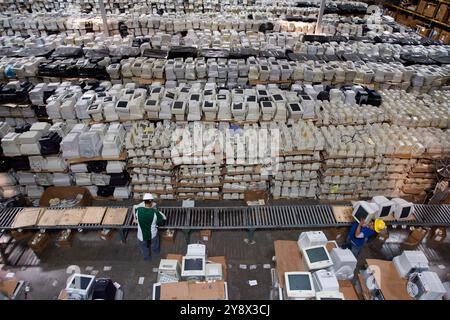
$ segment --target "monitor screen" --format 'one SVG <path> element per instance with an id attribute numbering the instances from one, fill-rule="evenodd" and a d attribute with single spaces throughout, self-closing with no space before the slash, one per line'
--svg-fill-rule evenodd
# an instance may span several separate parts
<path id="1" fill-rule="evenodd" d="M 128 103 L 127 101 L 120 101 L 119 103 L 118 101 L 117 107 L 120 108 L 126 108 Z"/>
<path id="2" fill-rule="evenodd" d="M 381 217 L 385 217 L 389 215 L 391 208 L 391 206 L 384 206 L 381 211 L 380 216 Z"/>
<path id="3" fill-rule="evenodd" d="M 411 206 L 408 206 L 403 208 L 401 213 L 400 218 L 407 218 L 411 210 Z"/>
<path id="4" fill-rule="evenodd" d="M 312 290 L 310 278 L 308 274 L 298 274 L 296 275 L 288 275 L 289 287 L 290 290 Z"/>
<path id="5" fill-rule="evenodd" d="M 325 261 L 329 260 L 326 250 L 324 247 L 318 247 L 316 248 L 306 249 L 306 252 L 308 256 L 310 263 L 320 262 L 321 261 Z"/>
<path id="6" fill-rule="evenodd" d="M 266 101 L 263 102 L 263 107 L 268 108 L 272 108 L 272 104 L 273 103 Z"/>
<path id="7" fill-rule="evenodd" d="M 201 258 L 185 258 L 184 270 L 187 271 L 202 271 L 203 269 L 203 261 L 205 261 Z"/>
<path id="8" fill-rule="evenodd" d="M 131 90 L 127 90 L 126 93 L 127 94 L 133 94 L 134 92 L 134 90 L 130 89 Z"/>
<path id="9" fill-rule="evenodd" d="M 239 110 L 242 109 L 242 104 L 240 103 L 235 104 L 233 105 L 233 109 Z"/>
<path id="10" fill-rule="evenodd" d="M 267 95 L 267 92 L 264 90 L 258 90 L 258 94 L 261 95 Z"/>
<path id="11" fill-rule="evenodd" d="M 283 97 L 281 95 L 277 94 L 273 96 L 274 100 L 277 101 L 283 100 Z"/>
<path id="12" fill-rule="evenodd" d="M 255 102 L 256 100 L 256 96 L 248 96 L 247 101 L 250 102 Z"/>
<path id="13" fill-rule="evenodd" d="M 146 105 L 150 106 L 155 105 L 156 105 L 156 100 L 147 100 Z"/>
<path id="14" fill-rule="evenodd" d="M 179 101 L 176 101 L 173 106 L 174 109 L 182 109 L 183 106 L 183 102 Z"/>
<path id="15" fill-rule="evenodd" d="M 176 98 L 175 97 L 175 95 L 173 93 L 169 92 L 167 94 L 166 92 L 166 97 L 172 99 Z"/>
<path id="16" fill-rule="evenodd" d="M 301 111 L 301 109 L 299 105 L 300 104 L 295 103 L 293 104 L 288 105 L 290 106 L 291 110 L 295 112 L 296 111 Z"/>
<path id="17" fill-rule="evenodd" d="M 310 97 L 306 95 L 302 95 L 302 99 L 305 100 L 311 100 L 311 98 Z"/>
<path id="18" fill-rule="evenodd" d="M 360 221 L 366 219 L 368 215 L 368 212 L 364 209 L 362 205 L 359 205 L 359 207 L 356 212 L 354 216 Z"/>
<path id="19" fill-rule="evenodd" d="M 195 101 L 199 101 L 200 97 L 198 94 L 193 95 L 191 96 L 191 100 Z"/>
<path id="20" fill-rule="evenodd" d="M 152 93 L 160 93 L 161 92 L 161 88 L 157 87 L 159 88 L 154 88 L 152 91 Z"/>
<path id="21" fill-rule="evenodd" d="M 109 102 L 113 100 L 113 97 L 109 96 L 108 96 L 104 98 L 104 102 Z"/>
<path id="22" fill-rule="evenodd" d="M 92 280 L 92 278 L 91 277 L 77 276 L 76 275 L 70 284 L 69 288 L 85 290 L 87 289 Z"/>
<path id="23" fill-rule="evenodd" d="M 210 101 L 205 101 L 204 106 L 206 108 L 212 108 L 214 105 L 214 103 Z"/>

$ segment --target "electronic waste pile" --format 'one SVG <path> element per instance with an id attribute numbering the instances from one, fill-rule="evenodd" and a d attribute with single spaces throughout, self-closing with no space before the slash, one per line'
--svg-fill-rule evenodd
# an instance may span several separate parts
<path id="1" fill-rule="evenodd" d="M 247 190 L 263 190 L 275 198 L 307 198 L 336 201 L 369 198 L 378 194 L 421 202 L 436 183 L 434 160 L 447 158 L 450 151 L 449 81 L 450 67 L 449 46 L 424 38 L 378 13 L 366 14 L 367 4 L 356 2 L 327 2 L 320 35 L 314 35 L 319 1 L 275 1 L 258 0 L 240 1 L 189 1 L 179 5 L 177 1 L 106 1 L 109 35 L 104 34 L 97 1 L 52 2 L 44 0 L 19 3 L 10 0 L 1 2 L 0 29 L 0 133 L 2 153 L 0 160 L 0 196 L 7 198 L 22 194 L 37 200 L 48 186 L 85 186 L 95 197 L 110 199 L 141 198 L 144 192 L 151 192 L 161 199 L 243 199 Z M 340 13 L 359 14 L 353 18 Z"/>

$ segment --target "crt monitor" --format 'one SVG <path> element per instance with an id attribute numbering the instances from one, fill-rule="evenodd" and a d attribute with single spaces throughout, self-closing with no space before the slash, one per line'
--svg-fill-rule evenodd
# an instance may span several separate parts
<path id="1" fill-rule="evenodd" d="M 365 201 L 359 201 L 354 204 L 353 208 L 353 212 L 352 214 L 354 218 L 358 223 L 362 220 L 368 222 L 374 219 L 376 211 L 376 210 L 375 206 Z"/>
<path id="2" fill-rule="evenodd" d="M 446 292 L 446 290 L 438 276 L 435 272 L 427 271 L 417 273 L 413 273 L 409 279 L 407 286 L 407 291 L 410 296 L 418 300 L 441 300 Z"/>
<path id="3" fill-rule="evenodd" d="M 318 246 L 307 248 L 302 249 L 302 254 L 308 270 L 316 270 L 331 267 L 333 263 L 325 245 Z"/>
<path id="4" fill-rule="evenodd" d="M 181 276 L 184 277 L 204 277 L 205 275 L 205 257 L 203 256 L 184 256 L 182 260 L 182 271 Z"/>
<path id="5" fill-rule="evenodd" d="M 376 196 L 372 198 L 372 204 L 374 204 L 378 207 L 376 207 L 377 210 L 375 214 L 375 218 L 381 219 L 388 218 L 392 212 L 394 208 L 394 202 L 390 201 L 390 200 L 383 196 Z"/>
<path id="6" fill-rule="evenodd" d="M 311 273 L 307 272 L 285 272 L 285 287 L 287 298 L 297 298 L 301 299 L 314 298 L 315 296 L 315 292 L 312 279 Z"/>
<path id="7" fill-rule="evenodd" d="M 395 219 L 400 220 L 409 218 L 412 214 L 414 210 L 414 206 L 413 203 L 412 203 L 400 198 L 393 198 L 392 200 L 394 203 L 394 208 L 393 210 Z"/>

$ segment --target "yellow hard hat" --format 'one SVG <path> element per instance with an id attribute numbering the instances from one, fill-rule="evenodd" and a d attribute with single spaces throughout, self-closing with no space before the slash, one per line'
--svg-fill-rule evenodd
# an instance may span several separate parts
<path id="1" fill-rule="evenodd" d="M 378 233 L 379 233 L 383 230 L 384 230 L 386 226 L 384 221 L 380 219 L 375 219 L 374 224 L 374 230 Z"/>

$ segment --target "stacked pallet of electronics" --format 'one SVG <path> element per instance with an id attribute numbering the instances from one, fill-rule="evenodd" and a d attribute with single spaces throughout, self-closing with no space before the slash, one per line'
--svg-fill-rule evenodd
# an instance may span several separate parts
<path id="1" fill-rule="evenodd" d="M 155 123 L 147 121 L 141 121 L 137 122 L 133 122 L 131 129 L 126 133 L 125 144 L 128 156 L 128 167 L 131 174 L 131 178 L 132 190 L 135 198 L 140 199 L 142 198 L 143 193 L 150 192 L 157 195 L 162 199 L 174 199 L 176 196 L 176 187 L 174 179 L 173 164 L 171 157 L 171 143 L 172 135 L 175 125 L 169 121 L 159 122 Z"/>

